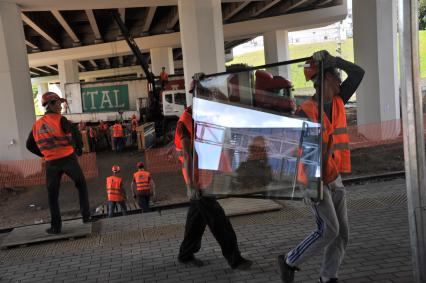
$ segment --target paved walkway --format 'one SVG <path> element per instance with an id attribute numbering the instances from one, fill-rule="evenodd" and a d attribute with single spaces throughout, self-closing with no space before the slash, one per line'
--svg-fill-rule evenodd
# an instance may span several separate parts
<path id="1" fill-rule="evenodd" d="M 250 271 L 234 271 L 229 268 L 221 255 L 220 249 L 210 232 L 206 232 L 198 257 L 206 262 L 206 266 L 200 268 L 186 267 L 177 263 L 176 256 L 183 233 L 186 209 L 177 209 L 140 215 L 107 219 L 97 222 L 93 227 L 95 231 L 91 237 L 69 241 L 62 241 L 0 251 L 0 282 L 183 282 L 280 282 L 276 258 L 279 254 L 287 251 L 305 237 L 315 226 L 308 208 L 297 202 L 284 202 L 284 208 L 280 211 L 230 218 L 236 230 L 242 254 L 255 262 Z M 351 239 L 339 278 L 343 282 L 413 282 L 408 227 L 404 179 L 351 187 L 348 188 L 349 217 L 351 228 Z M 296 282 L 316 282 L 320 259 L 318 255 L 302 266 L 302 271 L 296 274 Z"/>

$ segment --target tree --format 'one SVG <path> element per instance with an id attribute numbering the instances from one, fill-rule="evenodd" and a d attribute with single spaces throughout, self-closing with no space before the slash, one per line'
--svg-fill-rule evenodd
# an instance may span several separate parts
<path id="1" fill-rule="evenodd" d="M 426 0 L 419 0 L 419 7 L 418 5 L 419 11 L 419 29 L 422 30 L 426 30 Z"/>

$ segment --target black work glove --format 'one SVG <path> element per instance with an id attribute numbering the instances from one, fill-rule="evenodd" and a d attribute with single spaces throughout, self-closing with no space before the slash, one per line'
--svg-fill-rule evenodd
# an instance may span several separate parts
<path id="1" fill-rule="evenodd" d="M 317 62 L 322 60 L 324 65 L 324 69 L 330 68 L 331 67 L 335 67 L 336 63 L 336 57 L 333 56 L 329 54 L 329 52 L 325 50 L 315 52 L 312 56 L 313 60 Z"/>
<path id="2" fill-rule="evenodd" d="M 198 72 L 200 73 L 195 73 L 193 76 L 193 80 L 198 81 L 202 80 L 205 75 L 203 72 Z"/>
<path id="3" fill-rule="evenodd" d="M 200 189 L 192 188 L 187 188 L 187 194 L 188 198 L 192 201 L 196 200 L 200 200 L 202 196 L 202 193 Z"/>
<path id="4" fill-rule="evenodd" d="M 81 148 L 77 148 L 76 147 L 75 152 L 77 156 L 82 156 L 83 152 Z"/>

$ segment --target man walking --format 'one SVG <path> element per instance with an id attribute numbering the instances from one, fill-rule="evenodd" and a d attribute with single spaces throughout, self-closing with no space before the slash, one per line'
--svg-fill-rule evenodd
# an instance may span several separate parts
<path id="1" fill-rule="evenodd" d="M 182 172 L 187 188 L 187 194 L 190 200 L 190 205 L 185 226 L 184 238 L 181 244 L 178 259 L 179 262 L 192 265 L 199 267 L 205 264 L 193 255 L 200 250 L 202 237 L 207 224 L 213 235 L 219 244 L 223 255 L 232 269 L 246 270 L 251 267 L 253 262 L 242 257 L 238 247 L 237 238 L 234 230 L 222 207 L 214 198 L 203 196 L 202 190 L 210 186 L 212 180 L 209 176 L 203 175 L 203 180 L 200 180 L 201 173 L 197 168 L 197 164 L 193 164 L 193 160 L 197 158 L 196 153 L 193 154 L 194 135 L 193 130 L 192 105 L 186 109 L 178 121 L 174 140 L 179 159 L 182 163 Z M 192 86 L 190 92 L 194 91 Z"/>
<path id="2" fill-rule="evenodd" d="M 46 162 L 46 183 L 48 194 L 48 199 L 51 216 L 51 227 L 45 231 L 50 234 L 60 234 L 62 226 L 59 204 L 58 201 L 60 184 L 61 178 L 64 173 L 70 177 L 74 182 L 79 194 L 80 210 L 84 223 L 93 221 L 90 215 L 89 206 L 88 193 L 85 178 L 77 160 L 76 155 L 82 155 L 82 143 L 80 134 L 66 118 L 61 115 L 62 108 L 61 104 L 67 101 L 52 92 L 46 92 L 42 97 L 42 104 L 46 109 L 45 115 L 35 122 L 27 140 L 26 146 L 29 151 L 43 158 Z"/>
<path id="3" fill-rule="evenodd" d="M 328 283 L 338 282 L 338 271 L 343 259 L 349 236 L 349 231 L 344 187 L 339 173 L 347 173 L 351 171 L 350 161 L 349 138 L 347 130 L 345 105 L 358 87 L 364 75 L 363 69 L 356 65 L 341 58 L 332 56 L 326 51 L 320 51 L 313 54 L 311 61 L 307 62 L 309 66 L 304 71 L 306 80 L 312 80 L 317 93 L 310 99 L 302 103 L 297 116 L 304 116 L 313 122 L 318 122 L 318 97 L 320 93 L 319 71 L 317 62 L 322 60 L 324 65 L 324 74 L 323 87 L 324 93 L 323 144 L 327 145 L 323 150 L 323 173 L 322 177 L 324 185 L 323 199 L 318 203 L 313 203 L 309 196 L 305 196 L 305 202 L 311 204 L 317 225 L 317 230 L 313 232 L 297 246 L 285 255 L 279 255 L 278 260 L 282 281 L 286 283 L 294 283 L 294 274 L 302 263 L 323 250 L 324 254 L 318 283 Z M 342 83 L 337 69 L 345 71 L 349 77 Z"/>
<path id="4" fill-rule="evenodd" d="M 112 128 L 112 132 L 113 142 L 115 149 L 116 152 L 121 152 L 123 148 L 124 132 L 124 130 L 122 124 L 118 121 L 116 121 Z"/>

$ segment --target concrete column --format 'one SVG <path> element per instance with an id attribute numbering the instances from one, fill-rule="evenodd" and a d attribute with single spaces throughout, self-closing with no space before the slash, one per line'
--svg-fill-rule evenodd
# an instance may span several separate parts
<path id="1" fill-rule="evenodd" d="M 264 49 L 265 63 L 268 64 L 289 60 L 289 51 L 288 30 L 275 30 L 263 34 L 264 42 Z M 268 69 L 276 75 L 279 75 L 290 80 L 290 66 L 288 65 L 286 66 L 282 66 L 272 69 Z"/>
<path id="2" fill-rule="evenodd" d="M 354 52 L 355 62 L 365 70 L 365 76 L 360 86 L 357 91 L 357 120 L 359 125 L 378 123 L 383 123 L 383 130 L 376 133 L 370 132 L 366 126 L 363 134 L 371 138 L 375 136 L 380 139 L 396 137 L 400 132 L 400 125 L 397 121 L 392 125 L 393 121 L 400 118 L 399 86 L 399 82 L 397 70 L 397 33 L 396 0 L 357 0 L 353 1 L 354 41 Z"/>
<path id="3" fill-rule="evenodd" d="M 180 32 L 183 58 L 183 62 L 185 82 L 186 89 L 188 90 L 194 73 L 203 72 L 207 74 L 221 72 L 225 71 L 225 58 L 221 4 L 221 0 L 178 0 L 178 6 L 180 26 Z M 192 95 L 187 92 L 187 101 L 190 106 L 192 103 Z"/>
<path id="4" fill-rule="evenodd" d="M 77 62 L 76 60 L 66 60 L 58 62 L 58 71 L 59 75 L 60 87 L 62 94 L 59 95 L 64 96 L 65 96 L 65 84 L 70 83 L 75 83 L 79 82 L 79 74 Z"/>
<path id="5" fill-rule="evenodd" d="M 26 150 L 26 140 L 35 120 L 35 114 L 32 90 L 30 78 L 28 60 L 20 9 L 16 4 L 12 3 L 0 2 L 0 83 L 2 90 L 0 94 L 1 101 L 0 106 L 0 146 L 0 160 L 17 160 L 36 157 Z"/>
<path id="6" fill-rule="evenodd" d="M 151 64 L 151 68 L 154 75 L 159 76 L 160 72 L 162 71 L 162 67 L 165 67 L 166 72 L 169 74 L 174 74 L 174 69 L 173 49 L 169 47 L 164 47 L 166 48 L 156 48 L 150 49 Z"/>

